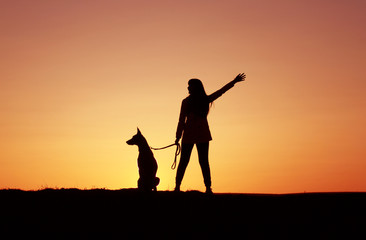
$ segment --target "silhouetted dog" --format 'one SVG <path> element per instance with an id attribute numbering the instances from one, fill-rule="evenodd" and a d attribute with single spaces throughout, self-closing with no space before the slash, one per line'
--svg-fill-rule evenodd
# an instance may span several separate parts
<path id="1" fill-rule="evenodd" d="M 157 186 L 161 180 L 155 176 L 158 168 L 157 163 L 151 150 L 146 140 L 137 127 L 137 134 L 133 136 L 130 140 L 127 141 L 127 144 L 132 145 L 137 145 L 139 150 L 138 162 L 139 172 L 140 177 L 138 181 L 138 189 L 145 191 L 157 190 Z"/>

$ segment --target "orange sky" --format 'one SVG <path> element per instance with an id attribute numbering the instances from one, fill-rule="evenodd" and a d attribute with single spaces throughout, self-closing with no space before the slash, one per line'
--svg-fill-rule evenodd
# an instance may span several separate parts
<path id="1" fill-rule="evenodd" d="M 247 73 L 247 81 L 237 85 L 214 103 L 209 115 L 209 121 L 213 139 L 210 145 L 210 160 L 214 192 L 255 192 L 278 193 L 312 191 L 366 191 L 366 126 L 366 72 L 366 2 L 362 0 L 294 1 L 256 1 L 252 0 L 198 1 L 0 1 L 0 8 L 0 188 L 40 189 L 46 187 L 106 188 L 113 189 L 136 187 L 138 178 L 137 163 L 137 147 L 124 143 L 140 128 L 151 146 L 158 147 L 174 142 L 181 100 L 187 96 L 187 81 L 194 77 L 202 79 L 207 93 L 212 93 L 242 72 Z M 158 176 L 161 180 L 158 190 L 173 190 L 176 172 L 170 169 L 175 149 L 154 152 L 159 165 Z M 203 190 L 204 186 L 195 149 L 182 184 L 182 190 Z"/>

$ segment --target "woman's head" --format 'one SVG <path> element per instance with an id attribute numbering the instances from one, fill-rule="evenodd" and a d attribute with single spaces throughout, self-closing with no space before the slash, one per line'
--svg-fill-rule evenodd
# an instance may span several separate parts
<path id="1" fill-rule="evenodd" d="M 195 79 L 190 79 L 188 82 L 188 90 L 190 95 L 195 96 L 204 96 L 206 97 L 207 95 L 205 91 L 202 83 L 201 80 L 197 79 L 193 78 Z"/>
<path id="2" fill-rule="evenodd" d="M 188 82 L 188 90 L 190 95 L 188 99 L 189 99 L 189 112 L 193 112 L 196 115 L 204 117 L 208 115 L 209 109 L 210 104 L 208 100 L 208 97 L 204 89 L 202 82 L 198 79 L 190 79 Z"/>

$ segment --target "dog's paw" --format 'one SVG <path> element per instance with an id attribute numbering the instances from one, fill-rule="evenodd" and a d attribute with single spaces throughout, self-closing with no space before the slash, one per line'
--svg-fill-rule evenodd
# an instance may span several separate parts
<path id="1" fill-rule="evenodd" d="M 159 185 L 160 181 L 161 180 L 157 177 L 155 177 L 154 187 L 155 185 L 155 187 Z"/>

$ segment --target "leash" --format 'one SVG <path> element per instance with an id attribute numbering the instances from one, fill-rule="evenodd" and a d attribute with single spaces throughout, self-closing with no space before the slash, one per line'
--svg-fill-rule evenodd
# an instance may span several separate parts
<path id="1" fill-rule="evenodd" d="M 176 167 L 177 156 L 179 155 L 181 151 L 181 147 L 179 143 L 174 143 L 172 144 L 164 147 L 158 148 L 149 147 L 153 150 L 160 150 L 168 148 L 176 145 L 177 147 L 175 152 L 175 156 L 174 161 L 171 167 L 171 168 L 173 171 Z"/>

